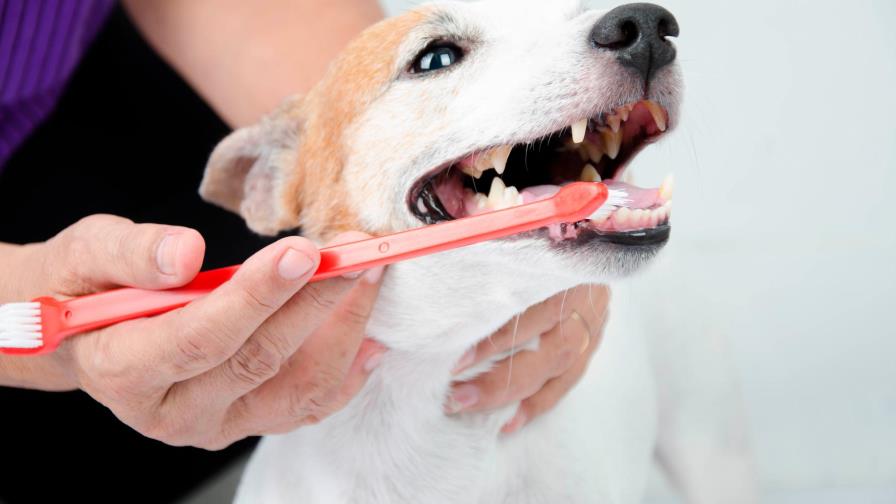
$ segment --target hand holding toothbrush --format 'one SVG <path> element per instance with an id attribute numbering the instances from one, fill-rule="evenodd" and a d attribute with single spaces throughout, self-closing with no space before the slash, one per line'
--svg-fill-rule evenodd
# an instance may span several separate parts
<path id="1" fill-rule="evenodd" d="M 0 384 L 55 390 L 83 389 L 141 434 L 172 444 L 218 449 L 249 435 L 287 431 L 338 411 L 362 386 L 385 348 L 364 338 L 364 327 L 379 288 L 379 272 L 374 270 L 357 279 L 337 278 L 306 286 L 319 261 L 318 249 L 306 239 L 291 236 L 265 248 L 247 261 L 233 279 L 205 297 L 185 307 L 153 318 L 129 321 L 71 339 L 54 353 L 36 357 L 8 357 L 0 360 Z M 92 216 L 77 223 L 46 243 L 18 248 L 5 256 L 18 265 L 4 274 L 0 302 L 49 294 L 62 298 L 123 286 L 157 289 L 186 284 L 199 270 L 204 252 L 203 240 L 196 231 L 168 226 L 138 225 L 113 216 Z M 355 232 L 339 241 L 354 241 L 365 237 Z"/>

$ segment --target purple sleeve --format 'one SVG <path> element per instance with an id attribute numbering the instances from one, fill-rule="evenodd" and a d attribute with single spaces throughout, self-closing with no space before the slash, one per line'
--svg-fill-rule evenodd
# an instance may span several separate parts
<path id="1" fill-rule="evenodd" d="M 0 0 L 0 170 L 13 152 L 27 136 L 51 111 L 78 62 L 113 6 L 115 0 Z"/>

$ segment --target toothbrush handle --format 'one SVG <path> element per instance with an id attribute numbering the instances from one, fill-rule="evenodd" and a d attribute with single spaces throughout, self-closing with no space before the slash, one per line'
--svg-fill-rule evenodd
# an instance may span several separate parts
<path id="1" fill-rule="evenodd" d="M 414 229 L 394 234 L 321 249 L 321 260 L 319 268 L 310 281 L 314 282 L 471 244 L 516 234 L 560 222 L 575 222 L 586 218 L 602 206 L 609 194 L 605 184 L 575 183 L 566 186 L 552 198 L 485 214 Z M 42 303 L 42 321 L 45 341 L 44 350 L 49 351 L 65 337 L 133 319 L 161 314 L 183 306 L 194 300 L 207 294 L 230 279 L 237 272 L 239 265 L 200 273 L 193 281 L 184 287 L 163 291 L 153 291 L 131 288 L 119 289 L 60 302 L 48 297 L 35 300 Z"/>

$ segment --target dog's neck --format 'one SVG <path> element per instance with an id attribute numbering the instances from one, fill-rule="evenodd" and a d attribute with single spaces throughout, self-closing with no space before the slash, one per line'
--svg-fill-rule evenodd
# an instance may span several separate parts
<path id="1" fill-rule="evenodd" d="M 453 380 L 452 370 L 463 353 L 526 308 L 564 289 L 574 286 L 575 279 L 540 272 L 529 266 L 508 264 L 496 258 L 489 264 L 474 246 L 460 251 L 448 252 L 455 257 L 433 256 L 395 265 L 389 269 L 368 329 L 369 335 L 387 345 L 390 349 L 362 392 L 345 410 L 321 425 L 328 439 L 337 439 L 363 432 L 364 446 L 347 446 L 344 454 L 334 454 L 344 466 L 351 466 L 359 460 L 377 460 L 377 468 L 359 467 L 355 478 L 376 478 L 378 474 L 445 474 L 465 465 L 443 453 L 434 452 L 434 447 L 457 444 L 459 434 L 466 449 L 481 452 L 493 449 L 501 426 L 513 413 L 515 405 L 492 413 L 451 417 L 444 413 L 445 401 Z M 474 258 L 480 267 L 503 268 L 490 274 L 477 275 L 468 268 Z M 483 285 L 485 279 L 505 278 L 497 285 Z M 512 270 L 516 275 L 503 274 Z"/>

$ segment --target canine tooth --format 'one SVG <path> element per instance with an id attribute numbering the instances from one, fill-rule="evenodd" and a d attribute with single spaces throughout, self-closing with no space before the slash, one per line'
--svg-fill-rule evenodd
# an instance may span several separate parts
<path id="1" fill-rule="evenodd" d="M 604 143 L 606 154 L 612 159 L 616 159 L 620 150 L 623 138 L 623 134 L 621 131 L 615 132 L 610 129 L 604 128 L 600 130 Z"/>
<path id="2" fill-rule="evenodd" d="M 584 145 L 587 151 L 588 159 L 583 159 L 584 162 L 589 160 L 596 164 L 600 162 L 604 154 L 598 145 L 590 142 L 585 142 Z"/>
<path id="3" fill-rule="evenodd" d="M 607 123 L 611 129 L 614 133 L 619 131 L 621 124 L 622 120 L 619 115 L 613 115 L 607 118 Z"/>
<path id="4" fill-rule="evenodd" d="M 590 164 L 586 164 L 582 170 L 580 176 L 580 181 L 589 182 L 601 182 L 602 180 L 598 172 L 594 166 Z"/>
<path id="5" fill-rule="evenodd" d="M 427 213 L 428 211 L 422 198 L 417 199 L 417 209 L 422 213 Z"/>
<path id="6" fill-rule="evenodd" d="M 623 106 L 623 107 L 618 108 L 617 113 L 621 118 L 623 122 L 628 120 L 630 114 L 631 108 L 628 107 L 630 106 Z"/>
<path id="7" fill-rule="evenodd" d="M 478 209 L 483 209 L 488 206 L 489 200 L 487 196 L 481 193 L 477 193 L 474 198 L 475 198 L 475 202 Z"/>
<path id="8" fill-rule="evenodd" d="M 665 202 L 671 200 L 672 198 L 674 187 L 674 177 L 671 173 L 665 177 L 659 189 L 659 195 L 661 199 Z"/>
<path id="9" fill-rule="evenodd" d="M 490 208 L 497 209 L 501 208 L 504 202 L 504 196 L 506 187 L 503 181 L 500 177 L 496 177 L 493 179 L 488 198 L 488 203 Z"/>
<path id="10" fill-rule="evenodd" d="M 654 102 L 650 100 L 645 100 L 644 104 L 652 116 L 659 130 L 664 132 L 666 130 L 667 126 L 665 114 L 661 106 Z"/>
<path id="11" fill-rule="evenodd" d="M 578 144 L 582 143 L 584 141 L 587 129 L 588 120 L 587 118 L 579 121 L 575 123 L 571 126 L 572 132 L 572 138 L 575 143 Z"/>
<path id="12" fill-rule="evenodd" d="M 491 161 L 498 174 L 503 174 L 506 168 L 506 165 L 513 146 L 511 145 L 504 145 L 491 150 Z"/>

